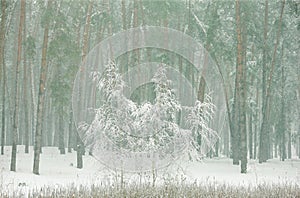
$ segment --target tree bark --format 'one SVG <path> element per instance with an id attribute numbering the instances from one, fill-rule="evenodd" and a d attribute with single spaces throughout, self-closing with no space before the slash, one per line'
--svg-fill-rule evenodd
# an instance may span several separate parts
<path id="1" fill-rule="evenodd" d="M 281 30 L 282 22 L 282 18 L 285 4 L 285 0 L 283 0 L 282 3 L 279 22 L 278 28 L 276 36 L 276 43 L 275 43 L 273 55 L 271 65 L 271 69 L 268 77 L 266 91 L 265 96 L 263 99 L 263 106 L 262 110 L 263 118 L 261 128 L 261 132 L 259 156 L 259 163 L 265 162 L 268 158 L 270 149 L 269 148 L 270 143 L 269 140 L 269 116 L 271 109 L 271 104 L 272 88 L 272 82 L 274 69 L 278 45 L 279 43 Z"/>
<path id="2" fill-rule="evenodd" d="M 264 37 L 263 44 L 264 42 L 263 52 L 262 79 L 262 112 L 265 112 L 266 105 L 265 104 L 266 98 L 265 100 L 266 94 L 266 84 L 267 68 L 266 64 L 267 60 L 267 41 L 268 23 L 268 0 L 265 0 L 265 6 L 264 25 Z M 259 163 L 265 162 L 267 160 L 266 157 L 266 142 L 263 142 L 267 139 L 266 135 L 267 131 L 265 130 L 261 130 L 260 136 L 259 157 Z"/>
<path id="3" fill-rule="evenodd" d="M 288 154 L 287 152 L 288 156 L 287 158 L 290 159 L 292 158 L 292 140 L 291 133 L 291 129 L 288 129 Z"/>
<path id="4" fill-rule="evenodd" d="M 89 3 L 87 12 L 86 21 L 84 28 L 83 39 L 82 56 L 82 60 L 84 60 L 87 54 L 88 49 L 89 33 L 90 25 L 91 21 L 91 17 L 93 5 L 93 1 L 89 1 L 91 2 Z"/>
<path id="5" fill-rule="evenodd" d="M 200 79 L 198 91 L 197 96 L 197 100 L 198 100 L 203 103 L 204 101 L 205 96 L 205 92 L 206 82 L 204 78 L 206 74 L 206 70 L 208 63 L 208 52 L 210 45 L 208 42 L 206 49 L 204 61 L 202 73 Z M 201 147 L 202 139 L 202 137 L 200 133 L 194 135 L 196 135 L 196 141 L 199 146 L 200 147 Z"/>
<path id="6" fill-rule="evenodd" d="M 7 4 L 6 0 L 1 0 L 1 10 L 2 14 L 1 18 L 0 31 L 0 83 L 2 83 L 2 118 L 1 137 L 1 155 L 4 155 L 5 134 L 5 107 L 5 96 L 6 88 L 5 90 L 6 85 L 5 64 L 4 57 L 5 39 L 6 27 L 5 29 L 6 17 L 6 6 L 7 8 L 6 2 Z"/>
<path id="7" fill-rule="evenodd" d="M 257 144 L 258 136 L 257 138 L 258 133 L 259 119 L 259 112 L 257 109 L 254 116 L 255 120 L 254 131 L 254 137 L 253 154 L 253 158 L 256 159 L 257 159 L 257 150 L 258 142 Z M 257 79 L 256 86 L 256 107 L 259 107 L 259 92 L 258 81 Z"/>
<path id="8" fill-rule="evenodd" d="M 227 150 L 227 155 L 229 152 L 229 135 L 231 139 L 231 150 L 233 149 L 232 144 L 234 144 L 233 139 L 234 135 L 233 128 L 233 118 L 230 109 L 229 102 L 229 98 L 227 88 L 226 86 L 224 77 L 222 73 L 220 65 L 217 60 L 215 56 L 213 54 L 212 56 L 214 59 L 218 68 L 218 70 L 222 78 L 224 94 L 225 94 L 225 101 L 227 113 L 229 126 L 229 134 L 225 134 L 226 138 L 224 138 L 225 144 L 224 142 L 224 147 L 225 153 L 225 155 Z M 229 156 L 233 158 L 232 154 L 229 154 Z M 227 138 L 228 142 L 226 144 L 226 140 Z M 233 164 L 235 164 L 234 162 Z"/>
<path id="9" fill-rule="evenodd" d="M 240 121 L 241 117 L 240 112 L 241 102 L 240 104 L 241 98 L 241 92 L 240 92 L 242 84 L 243 64 L 242 66 L 243 58 L 243 50 L 241 37 L 240 16 L 239 3 L 241 3 L 237 0 L 236 0 L 235 5 L 236 9 L 236 13 L 237 39 L 238 42 L 237 47 L 237 56 L 236 71 L 235 82 L 234 99 L 232 115 L 233 116 L 232 121 L 232 127 L 231 140 L 233 163 L 233 165 L 239 165 L 240 155 L 240 125 Z"/>
<path id="10" fill-rule="evenodd" d="M 240 149 L 241 169 L 241 173 L 246 173 L 247 171 L 247 141 L 246 120 L 246 111 L 245 113 L 246 107 L 246 88 L 245 90 L 246 85 L 245 78 L 246 78 L 244 64 L 243 65 L 244 57 L 244 53 L 242 36 L 241 25 L 240 0 L 236 0 L 236 22 L 237 30 L 236 28 L 237 34 L 237 72 L 236 70 L 237 76 L 236 83 L 237 89 L 236 87 L 237 94 L 236 94 L 238 97 L 236 102 L 239 104 L 237 110 L 238 108 L 239 114 L 238 127 L 240 135 Z"/>
<path id="11" fill-rule="evenodd" d="M 1 14 L 0 35 L 0 83 L 3 77 L 2 73 L 3 71 L 4 52 L 5 40 L 5 36 L 6 30 L 5 26 L 6 20 L 6 6 L 7 8 L 6 2 L 7 4 L 6 0 L 1 0 Z"/>
<path id="12" fill-rule="evenodd" d="M 63 107 L 60 107 L 59 114 L 59 129 L 58 127 L 59 131 L 59 146 L 60 154 L 65 154 L 65 150 L 64 137 L 64 128 L 63 115 L 62 117 L 63 113 Z"/>
<path id="13" fill-rule="evenodd" d="M 28 89 L 27 74 L 28 67 L 27 69 L 27 64 L 26 53 L 24 49 L 23 54 L 23 89 L 24 111 L 24 115 L 23 113 L 24 119 L 24 139 L 25 149 L 25 153 L 29 153 L 29 117 L 28 104 Z M 24 38 L 26 38 L 26 24 L 25 22 L 26 14 L 23 19 L 24 28 L 23 31 Z"/>
<path id="14" fill-rule="evenodd" d="M 18 39 L 17 61 L 15 72 L 15 94 L 14 103 L 15 101 L 14 107 L 15 105 L 13 116 L 13 137 L 12 148 L 11 159 L 10 170 L 12 171 L 16 171 L 16 163 L 17 143 L 18 132 L 19 108 L 19 77 L 21 60 L 22 48 L 22 35 L 24 22 L 25 12 L 25 0 L 21 0 L 21 11 L 19 24 Z"/>
<path id="15" fill-rule="evenodd" d="M 286 153 L 285 136 L 285 123 L 286 125 L 285 119 L 286 121 L 285 112 L 285 107 L 284 94 L 285 96 L 284 87 L 284 67 L 282 67 L 281 76 L 282 80 L 281 95 L 282 95 L 281 100 L 281 117 L 279 122 L 280 140 L 280 157 L 282 161 L 285 161 L 286 157 Z"/>
<path id="16" fill-rule="evenodd" d="M 82 167 L 83 169 L 83 156 L 82 158 L 83 152 L 83 145 L 79 136 L 77 132 L 76 140 L 77 142 L 77 149 L 76 147 L 77 155 L 77 168 L 81 169 Z"/>
<path id="17" fill-rule="evenodd" d="M 91 20 L 91 16 L 93 7 L 93 1 L 90 1 L 88 7 L 87 11 L 86 20 L 84 28 L 83 39 L 82 54 L 82 58 L 81 56 L 82 63 L 85 59 L 87 54 L 89 41 L 89 32 Z M 78 133 L 76 133 L 76 142 L 77 148 L 76 146 L 77 156 L 77 168 L 83 168 L 83 160 L 82 158 L 84 146 L 82 142 Z M 85 78 L 86 74 L 82 74 L 80 79 L 82 83 L 86 84 L 85 83 Z M 82 104 L 81 108 L 86 108 L 86 106 L 84 102 L 83 105 Z M 80 118 L 81 116 L 79 115 L 78 117 Z M 85 85 L 82 86 L 85 87 Z M 87 90 L 86 88 L 85 90 Z M 84 95 L 86 95 L 85 93 Z"/>
<path id="18" fill-rule="evenodd" d="M 300 137 L 298 137 L 298 157 L 300 160 Z M 300 130 L 299 128 L 298 130 Z M 298 136 L 299 136 L 299 135 L 298 134 Z"/>
<path id="19" fill-rule="evenodd" d="M 250 106 L 251 110 L 250 108 L 249 119 L 249 124 L 248 122 L 249 126 L 249 155 L 250 159 L 253 159 L 253 117 L 252 106 L 252 102 L 250 102 Z M 252 54 L 251 62 L 252 61 L 254 61 L 254 45 L 252 45 L 252 50 L 251 48 Z M 254 83 L 254 75 L 252 75 L 251 78 L 251 84 L 253 87 Z M 252 94 L 250 97 L 250 100 L 252 100 Z"/>
<path id="20" fill-rule="evenodd" d="M 250 112 L 249 119 L 249 155 L 250 159 L 253 159 L 253 129 L 252 125 L 253 127 L 252 121 L 253 123 L 253 116 L 252 112 Z"/>
<path id="21" fill-rule="evenodd" d="M 35 85 L 34 74 L 32 60 L 29 61 L 30 71 L 30 75 L 29 73 L 30 81 L 30 86 L 31 104 L 32 104 L 31 107 L 32 116 L 31 119 L 31 140 L 32 144 L 34 142 L 34 138 L 36 129 L 35 126 L 36 128 L 37 112 L 37 106 L 35 98 L 36 98 L 35 89 Z"/>
<path id="22" fill-rule="evenodd" d="M 38 175 L 39 173 L 39 166 L 41 149 L 42 135 L 42 126 L 44 109 L 45 97 L 45 93 L 46 89 L 45 84 L 46 86 L 47 73 L 48 67 L 46 58 L 47 54 L 48 41 L 49 27 L 49 23 L 48 21 L 45 25 L 42 52 L 42 56 L 40 73 L 39 92 L 38 96 L 37 113 L 36 130 L 35 134 L 34 155 L 33 173 Z M 51 8 L 52 0 L 48 0 L 47 10 L 49 11 Z"/>
<path id="23" fill-rule="evenodd" d="M 208 59 L 209 53 L 211 46 L 212 39 L 214 36 L 215 31 L 214 28 L 208 28 L 206 39 L 207 38 L 205 49 L 206 49 L 204 57 L 204 60 L 202 72 L 200 75 L 201 75 L 199 85 L 197 96 L 197 100 L 198 100 L 203 103 L 204 102 L 205 94 L 206 81 L 205 80 L 207 68 L 209 63 Z M 211 13 L 212 16 L 209 15 L 211 14 L 208 14 L 208 18 L 214 16 L 217 14 L 217 7 L 215 6 L 213 6 Z M 202 139 L 201 134 L 197 134 L 197 142 L 201 147 L 201 141 Z M 218 155 L 217 152 L 219 145 L 219 139 L 215 145 L 217 147 L 215 148 L 216 152 L 215 154 Z M 189 0 L 189 13 L 190 11 L 191 6 L 190 3 L 191 3 Z M 209 6 L 207 7 L 208 13 L 210 11 Z"/>
<path id="24" fill-rule="evenodd" d="M 68 153 L 71 153 L 72 152 L 73 142 L 73 118 L 72 103 L 70 103 L 69 112 L 69 119 L 68 134 Z"/>

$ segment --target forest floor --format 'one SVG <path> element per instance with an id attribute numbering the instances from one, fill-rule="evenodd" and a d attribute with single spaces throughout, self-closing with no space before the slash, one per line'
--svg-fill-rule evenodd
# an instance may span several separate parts
<path id="1" fill-rule="evenodd" d="M 24 154 L 24 146 L 19 146 L 17 156 L 17 171 L 13 172 L 9 171 L 10 159 L 10 147 L 5 147 L 5 155 L 0 155 L 0 195 L 13 195 L 13 193 L 20 193 L 24 195 L 32 190 L 38 191 L 50 186 L 54 189 L 59 189 L 63 186 L 91 186 L 95 185 L 108 186 L 112 186 L 121 183 L 121 173 L 107 169 L 91 156 L 84 156 L 84 169 L 76 169 L 76 152 L 68 153 L 64 155 L 60 155 L 58 149 L 53 147 L 43 148 L 43 153 L 41 154 L 40 169 L 40 175 L 36 175 L 32 174 L 33 160 L 33 152 L 31 147 L 30 154 Z M 248 164 L 248 174 L 240 174 L 240 167 L 232 165 L 232 159 L 218 157 L 220 158 L 206 159 L 200 162 L 178 162 L 174 165 L 164 170 L 157 173 L 156 184 L 162 183 L 189 184 L 213 184 L 235 186 L 248 188 L 266 184 L 269 185 L 295 185 L 300 197 L 300 160 L 295 157 L 283 162 L 278 159 L 274 159 L 270 160 L 266 163 L 260 164 L 255 160 L 250 160 Z M 135 173 L 127 174 L 123 174 L 123 184 L 148 184 L 152 186 L 153 182 L 153 174 L 149 173 L 139 174 Z"/>

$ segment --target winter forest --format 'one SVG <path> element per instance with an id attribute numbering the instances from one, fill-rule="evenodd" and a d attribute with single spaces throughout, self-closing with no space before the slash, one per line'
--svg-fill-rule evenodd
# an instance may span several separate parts
<path id="1" fill-rule="evenodd" d="M 1 0 L 0 23 L 0 129 L 1 146 L 0 165 L 0 197 L 244 197 L 300 197 L 300 76 L 299 51 L 300 35 L 299 0 L 116 0 Z"/>

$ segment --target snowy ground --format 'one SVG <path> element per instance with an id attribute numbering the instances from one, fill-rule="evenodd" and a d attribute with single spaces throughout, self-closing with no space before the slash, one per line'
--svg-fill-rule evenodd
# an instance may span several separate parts
<path id="1" fill-rule="evenodd" d="M 78 185 L 85 185 L 89 186 L 93 184 L 110 185 L 120 179 L 120 173 L 109 170 L 103 166 L 91 156 L 84 156 L 84 168 L 80 170 L 76 168 L 76 152 L 59 155 L 59 150 L 56 148 L 44 148 L 41 157 L 40 172 L 39 176 L 32 174 L 33 158 L 33 153 L 31 148 L 30 154 L 24 154 L 24 147 L 19 146 L 17 157 L 17 172 L 9 172 L 10 158 L 10 147 L 6 147 L 5 154 L 0 156 L 0 190 L 7 192 L 16 192 L 31 189 L 38 189 L 44 186 L 51 186 L 54 188 L 61 186 Z M 164 175 L 160 180 L 170 180 L 177 182 L 218 183 L 222 183 L 232 185 L 253 186 L 264 183 L 271 184 L 295 184 L 300 185 L 300 160 L 295 157 L 293 159 L 282 162 L 277 159 L 270 160 L 266 163 L 260 164 L 256 161 L 249 161 L 247 174 L 240 174 L 240 166 L 232 166 L 232 160 L 225 158 L 205 159 L 201 162 L 184 162 L 178 163 L 174 166 L 167 171 L 158 173 Z M 152 182 L 152 173 L 143 175 L 139 174 L 124 174 L 124 182 Z M 166 177 L 166 173 L 170 173 L 170 178 Z M 174 171 L 171 174 L 170 169 Z"/>

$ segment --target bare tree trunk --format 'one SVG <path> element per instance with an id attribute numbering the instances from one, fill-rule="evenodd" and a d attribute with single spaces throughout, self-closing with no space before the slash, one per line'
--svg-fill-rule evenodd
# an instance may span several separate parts
<path id="1" fill-rule="evenodd" d="M 204 61 L 202 73 L 200 79 L 198 91 L 197 96 L 197 100 L 198 100 L 203 103 L 204 101 L 205 95 L 205 91 L 206 83 L 204 77 L 205 77 L 208 63 L 208 51 L 210 47 L 210 45 L 208 42 L 206 49 Z M 202 142 L 202 137 L 200 133 L 196 134 L 195 133 L 196 139 L 196 141 L 199 146 L 201 146 Z"/>
<path id="2" fill-rule="evenodd" d="M 73 114 L 72 107 L 72 103 L 70 103 L 69 112 L 69 121 L 68 132 L 69 130 L 68 135 L 68 153 L 71 153 L 72 151 L 73 143 L 72 139 L 73 140 L 74 133 L 73 132 Z"/>
<path id="3" fill-rule="evenodd" d="M 25 12 L 25 0 L 21 0 L 21 11 L 19 25 L 18 38 L 18 42 L 17 61 L 16 68 L 15 73 L 16 71 L 15 88 L 15 99 L 14 97 L 15 106 L 13 116 L 13 137 L 12 148 L 11 159 L 10 170 L 12 171 L 16 171 L 16 163 L 17 143 L 18 132 L 19 106 L 19 77 L 21 60 L 22 48 L 22 35 L 24 22 Z"/>
<path id="4" fill-rule="evenodd" d="M 59 146 L 60 154 L 65 154 L 65 150 L 64 137 L 64 128 L 63 115 L 62 117 L 63 113 L 63 107 L 60 107 L 59 114 L 59 129 L 58 127 L 59 131 Z"/>
<path id="5" fill-rule="evenodd" d="M 279 122 L 279 126 L 280 140 L 280 157 L 282 161 L 285 161 L 286 157 L 286 148 L 285 141 L 286 143 L 285 136 L 285 128 L 286 122 L 285 111 L 285 107 L 284 94 L 285 96 L 284 87 L 284 67 L 282 67 L 281 76 L 282 80 L 281 95 L 282 95 L 281 100 L 281 118 Z"/>
<path id="6" fill-rule="evenodd" d="M 37 113 L 36 90 L 34 76 L 34 66 L 32 63 L 34 59 L 33 54 L 29 58 L 29 69 L 28 67 L 29 73 L 29 78 L 31 103 L 31 109 L 30 107 L 31 115 L 31 137 L 30 141 L 33 146 L 34 141 L 35 131 L 36 131 L 35 126 L 36 128 Z M 36 19 L 35 22 L 31 22 L 34 24 L 31 28 L 30 33 L 32 39 L 35 39 L 38 28 L 39 20 Z M 29 9 L 31 10 L 32 8 L 32 4 L 31 2 Z M 29 18 L 32 18 L 31 12 L 28 13 L 30 14 Z"/>
<path id="7" fill-rule="evenodd" d="M 279 43 L 281 30 L 282 22 L 282 18 L 285 4 L 285 0 L 283 0 L 282 3 L 279 22 L 278 29 L 276 36 L 276 42 L 274 48 L 273 56 L 272 59 L 271 68 L 267 82 L 267 84 L 265 96 L 263 99 L 263 112 L 262 110 L 263 117 L 261 129 L 260 147 L 259 162 L 260 163 L 264 162 L 267 160 L 269 153 L 269 144 L 270 146 L 269 137 L 269 115 L 271 110 L 271 106 L 270 102 L 272 94 L 272 82 L 276 56 L 277 52 L 278 45 Z"/>
<path id="8" fill-rule="evenodd" d="M 202 102 L 203 102 L 205 97 L 205 93 L 206 81 L 205 80 L 207 68 L 209 66 L 208 63 L 209 62 L 208 59 L 209 53 L 211 46 L 212 39 L 210 39 L 214 37 L 214 31 L 216 31 L 212 28 L 210 28 L 208 29 L 206 45 L 205 47 L 206 51 L 205 51 L 203 67 L 200 79 L 199 87 L 197 95 L 197 99 Z M 212 15 L 216 15 L 217 13 L 217 8 L 215 5 L 210 12 L 209 7 L 207 7 L 208 13 L 211 12 L 212 12 Z M 201 134 L 197 134 L 197 142 L 201 147 L 201 138 L 202 140 Z M 191 7 L 191 3 L 189 0 L 189 11 L 190 12 Z M 217 143 L 217 144 L 214 146 L 219 147 L 219 139 Z M 189 26 L 190 24 L 190 18 L 189 19 Z M 217 152 L 217 150 L 219 148 L 215 148 Z M 190 13 L 189 12 L 189 17 L 190 17 Z M 207 16 L 210 17 L 212 16 Z"/>
<path id="9" fill-rule="evenodd" d="M 6 104 L 5 106 L 6 100 L 5 101 L 6 91 L 6 73 L 4 61 L 3 62 L 3 75 L 2 92 L 2 119 L 1 136 L 1 155 L 4 155 L 5 136 L 5 127 L 6 125 L 5 120 L 6 122 L 5 116 L 5 112 Z"/>
<path id="10" fill-rule="evenodd" d="M 34 78 L 33 65 L 30 59 L 29 63 L 30 67 L 30 75 L 29 73 L 30 79 L 30 85 L 31 103 L 32 104 L 31 107 L 32 116 L 31 125 L 32 129 L 31 130 L 31 141 L 33 144 L 34 140 L 34 136 L 36 129 L 35 130 L 36 125 L 36 121 L 37 117 L 36 118 L 37 111 L 37 107 L 35 93 L 35 86 Z"/>
<path id="11" fill-rule="evenodd" d="M 253 129 L 252 125 L 253 127 L 252 121 L 253 123 L 253 116 L 252 112 L 250 112 L 249 119 L 249 155 L 250 159 L 253 159 Z"/>
<path id="12" fill-rule="evenodd" d="M 275 152 L 274 150 L 275 153 L 274 154 L 276 159 L 278 156 L 278 139 L 276 139 L 275 142 L 274 146 Z"/>
<path id="13" fill-rule="evenodd" d="M 300 137 L 298 138 L 298 158 L 300 159 Z M 300 129 L 297 130 L 300 131 Z M 299 133 L 298 134 L 299 134 Z M 299 135 L 298 135 L 299 136 Z"/>
<path id="14" fill-rule="evenodd" d="M 6 80 L 4 58 L 5 37 L 6 30 L 5 26 L 6 20 L 6 0 L 1 0 L 1 10 L 2 14 L 1 18 L 0 31 L 0 83 L 2 83 L 2 118 L 1 137 L 1 155 L 4 155 L 5 134 L 5 92 Z"/>
<path id="15" fill-rule="evenodd" d="M 254 151 L 254 159 L 257 159 L 257 137 L 258 129 L 259 117 L 259 113 L 257 110 L 255 113 L 255 122 L 254 137 L 254 149 L 253 147 Z M 258 108 L 259 105 L 259 91 L 258 84 L 257 82 L 256 97 L 256 104 Z"/>
<path id="16" fill-rule="evenodd" d="M 287 158 L 286 151 L 286 114 L 285 95 L 285 69 L 283 64 L 282 62 L 281 69 L 281 113 L 280 118 L 279 125 L 280 151 L 281 159 L 283 162 Z M 281 62 L 283 59 L 283 50 L 284 48 L 282 43 Z"/>
<path id="17" fill-rule="evenodd" d="M 77 168 L 81 169 L 82 167 L 83 169 L 83 157 L 82 159 L 83 151 L 83 145 L 79 136 L 77 132 L 76 134 L 76 138 L 77 146 L 76 151 L 77 149 Z"/>
<path id="18" fill-rule="evenodd" d="M 268 0 L 265 0 L 265 6 L 264 25 L 264 38 L 263 43 L 264 41 L 263 56 L 263 63 L 262 68 L 263 66 L 262 73 L 262 112 L 264 112 L 266 107 L 265 101 L 266 93 L 266 84 L 267 68 L 266 64 L 267 60 L 267 41 L 268 23 Z M 259 157 L 259 163 L 265 162 L 266 160 L 266 151 L 265 153 L 266 147 L 266 142 L 263 141 L 265 141 L 267 137 L 266 136 L 267 131 L 265 130 L 261 130 L 260 136 Z"/>
<path id="19" fill-rule="evenodd" d="M 243 66 L 244 57 L 244 53 L 242 36 L 241 25 L 240 1 L 236 0 L 236 15 L 237 37 L 237 72 L 236 70 L 237 76 L 237 85 L 236 83 L 237 88 L 236 88 L 238 99 L 237 103 L 240 105 L 238 105 L 239 117 L 238 125 L 240 136 L 240 147 L 241 169 L 241 173 L 246 173 L 247 171 L 247 141 L 246 120 L 246 112 L 245 114 L 246 106 L 246 91 L 245 86 L 246 88 L 245 77 L 246 79 L 244 64 Z"/>
<path id="20" fill-rule="evenodd" d="M 83 41 L 82 56 L 82 60 L 84 60 L 87 54 L 88 49 L 89 33 L 90 25 L 91 21 L 91 17 L 93 5 L 93 1 L 89 1 L 91 2 L 89 3 L 87 12 L 86 21 L 84 29 L 83 37 Z"/>
<path id="21" fill-rule="evenodd" d="M 49 23 L 47 23 L 46 25 L 45 23 L 44 33 L 43 44 L 42 53 L 42 57 L 40 73 L 39 91 L 37 109 L 37 115 L 36 128 L 35 137 L 34 152 L 34 156 L 33 173 L 35 174 L 39 174 L 39 166 L 41 149 L 42 135 L 42 127 L 44 108 L 46 86 L 45 88 L 46 83 L 48 66 L 47 65 L 46 55 L 47 55 L 48 40 L 49 28 Z M 48 0 L 47 10 L 50 10 L 52 1 Z"/>
<path id="22" fill-rule="evenodd" d="M 239 113 L 240 107 L 240 90 L 241 76 L 240 76 L 242 71 L 239 71 L 238 62 L 236 65 L 236 75 L 235 82 L 234 99 L 232 115 L 232 122 L 231 141 L 231 145 L 233 161 L 233 165 L 239 165 L 240 153 L 240 148 L 239 144 L 240 140 L 240 130 L 239 126 L 240 112 Z M 243 50 L 242 49 L 238 49 L 238 54 L 243 52 L 239 52 L 239 50 Z"/>
<path id="23" fill-rule="evenodd" d="M 288 157 L 286 158 L 291 159 L 292 157 L 292 139 L 291 134 L 291 130 L 289 127 L 288 132 L 288 146 L 287 144 L 288 148 Z"/>
<path id="24" fill-rule="evenodd" d="M 46 135 L 44 132 L 43 136 L 44 142 L 42 142 L 42 145 L 53 146 L 54 142 L 53 140 L 52 142 L 53 137 L 53 133 L 51 132 L 55 131 L 52 124 L 52 119 L 59 117 L 60 116 L 56 116 L 54 112 L 55 111 L 53 106 L 53 100 L 49 98 L 48 97 L 45 101 L 46 107 L 45 105 L 46 111 L 45 109 L 44 115 L 45 123 L 44 121 L 43 131 L 47 130 L 47 131 Z M 47 97 L 47 92 L 46 95 L 45 97 Z M 50 75 L 50 72 L 49 73 Z"/>
<path id="25" fill-rule="evenodd" d="M 225 134 L 226 138 L 224 138 L 225 143 L 224 145 L 225 149 L 224 147 L 225 154 L 227 153 L 230 157 L 234 157 L 232 156 L 230 156 L 229 151 L 229 135 L 231 138 L 231 148 L 232 150 L 232 144 L 235 142 L 232 142 L 233 140 L 233 124 L 232 117 L 233 119 L 230 109 L 228 95 L 227 87 L 226 86 L 224 77 L 222 73 L 220 65 L 217 60 L 216 57 L 213 56 L 215 61 L 218 68 L 218 70 L 222 78 L 224 94 L 225 94 L 225 101 L 227 112 L 229 127 L 229 133 L 231 134 Z M 226 142 L 227 139 L 227 144 Z"/>
<path id="26" fill-rule="evenodd" d="M 91 16 L 93 7 L 93 1 L 90 1 L 88 7 L 87 11 L 86 20 L 84 28 L 83 38 L 82 55 L 82 62 L 84 61 L 87 54 L 89 43 L 88 44 L 89 38 L 89 32 L 91 20 Z M 77 149 L 76 147 L 77 155 L 77 168 L 82 168 L 83 166 L 83 161 L 82 157 L 84 148 L 82 141 L 77 132 L 76 139 Z M 80 80 L 83 82 L 81 83 L 85 83 L 85 74 L 83 74 Z M 85 102 L 84 104 L 83 102 L 82 108 L 86 108 Z"/>
<path id="27" fill-rule="evenodd" d="M 6 130 L 6 136 L 5 135 L 7 145 L 12 145 L 13 140 L 13 125 L 14 119 L 13 121 L 14 102 L 16 102 L 12 99 L 10 100 L 6 100 L 6 105 L 5 103 L 6 109 L 5 115 L 6 117 L 6 121 L 5 126 L 6 126 L 5 130 Z M 14 29 L 18 29 L 18 21 L 14 22 L 16 23 L 12 23 L 12 20 L 20 17 L 20 12 L 16 11 L 15 10 L 20 1 L 14 1 L 11 6 L 6 6 L 7 9 L 10 8 L 9 12 L 6 11 L 6 15 L 7 19 L 6 20 L 5 37 L 7 37 L 8 33 L 11 28 L 12 24 L 15 24 L 14 25 Z M 5 89 L 4 87 L 6 98 L 14 98 L 13 94 L 14 94 L 13 90 L 9 89 L 8 84 L 7 85 L 8 79 L 6 78 L 4 79 Z M 18 39 L 18 35 L 15 40 L 14 38 L 13 41 L 14 41 L 13 48 L 14 50 L 17 49 Z M 16 18 L 12 16 L 16 13 L 18 13 L 17 14 Z M 5 64 L 5 62 L 3 62 L 4 69 L 6 69 Z M 14 51 L 12 56 L 17 56 Z M 17 64 L 14 58 L 13 63 L 13 64 Z M 6 1 L 6 5 L 8 2 L 10 1 Z M 8 131 L 10 131 L 10 133 L 7 132 Z M 6 72 L 5 75 L 6 77 Z"/>
<path id="28" fill-rule="evenodd" d="M 1 0 L 1 14 L 0 35 L 0 67 L 0 81 L 1 83 L 3 69 L 4 53 L 5 39 L 6 27 L 5 29 L 6 17 L 6 0 Z"/>
<path id="29" fill-rule="evenodd" d="M 24 115 L 24 131 L 25 129 L 24 135 L 25 153 L 29 153 L 29 121 L 28 102 L 28 93 L 27 73 L 28 75 L 27 70 L 28 70 L 27 65 L 26 53 L 24 49 L 23 52 L 23 73 L 23 88 L 24 112 L 23 117 Z M 25 39 L 26 37 L 26 24 L 25 22 L 26 14 L 23 19 L 24 26 L 23 33 Z"/>
<path id="30" fill-rule="evenodd" d="M 248 120 L 249 128 L 249 155 L 250 159 L 253 159 L 253 117 L 252 106 L 250 102 L 250 107 L 251 107 L 249 115 L 249 122 Z M 254 45 L 252 45 L 252 56 L 251 60 L 254 61 Z M 251 78 L 251 84 L 253 87 L 254 81 L 254 75 L 252 75 Z M 252 94 L 250 97 L 252 101 Z"/>

